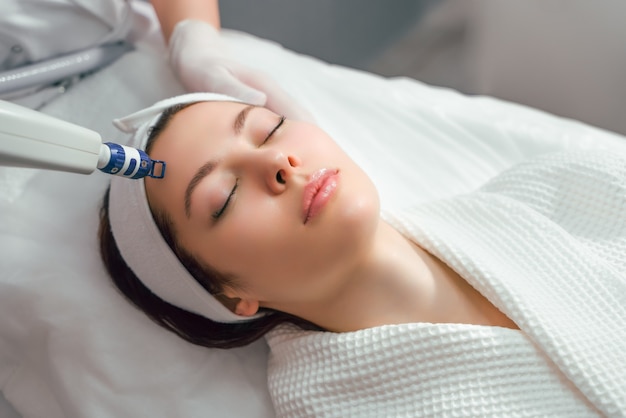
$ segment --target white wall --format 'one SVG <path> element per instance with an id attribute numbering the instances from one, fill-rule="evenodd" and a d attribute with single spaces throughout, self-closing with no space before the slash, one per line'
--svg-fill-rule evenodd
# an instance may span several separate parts
<path id="1" fill-rule="evenodd" d="M 471 91 L 495 96 L 536 107 L 561 115 L 581 120 L 600 127 L 626 134 L 626 3 L 622 0 L 473 0 L 467 34 L 470 42 L 467 56 L 472 57 L 468 67 L 471 82 L 468 87 Z"/>
<path id="2" fill-rule="evenodd" d="M 414 24 L 428 7 L 439 0 L 261 0 L 222 0 L 220 6 L 223 27 L 238 29 L 269 39 L 275 40 L 290 49 L 320 58 L 333 63 L 362 68 L 374 56 Z"/>
<path id="3" fill-rule="evenodd" d="M 626 134 L 626 0 L 445 0 L 438 3 L 405 35 L 372 62 L 370 70 L 387 76 L 406 75 L 434 85 L 450 87 L 469 94 L 484 94 L 531 106 L 559 115 L 580 120 L 599 127 Z"/>

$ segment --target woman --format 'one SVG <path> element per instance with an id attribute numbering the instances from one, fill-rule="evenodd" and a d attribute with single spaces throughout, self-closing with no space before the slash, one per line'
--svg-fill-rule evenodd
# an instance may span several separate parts
<path id="1" fill-rule="evenodd" d="M 318 127 L 308 123 L 288 120 L 264 108 L 235 102 L 201 102 L 168 108 L 151 133 L 147 148 L 152 158 L 168 161 L 167 176 L 162 180 L 145 182 L 151 210 L 163 234 L 183 259 L 191 258 L 204 277 L 198 280 L 241 317 L 252 317 L 262 309 L 283 312 L 324 329 L 340 332 L 399 322 L 467 322 L 516 328 L 515 324 L 443 263 L 401 235 L 380 218 L 378 194 L 368 176 Z M 203 342 L 209 346 L 222 346 L 223 342 Z M 274 314 L 255 320 L 266 323 Z M 226 346 L 239 344 L 236 338 Z"/>
<path id="2" fill-rule="evenodd" d="M 377 191 L 365 173 L 320 128 L 308 123 L 289 120 L 264 108 L 211 94 L 175 97 L 117 123 L 129 131 L 137 128 L 134 146 L 146 148 L 152 158 L 167 161 L 165 178 L 135 182 L 115 178 L 111 188 L 111 200 L 103 206 L 100 235 L 103 258 L 113 279 L 127 297 L 154 320 L 193 343 L 214 347 L 231 347 L 250 343 L 284 321 L 307 329 L 332 331 L 314 335 L 353 335 L 390 326 L 406 331 L 415 324 L 430 324 L 436 331 L 454 323 L 456 332 L 491 330 L 490 337 L 473 349 L 481 353 L 496 341 L 501 354 L 503 346 L 528 349 L 524 356 L 505 355 L 507 375 L 527 374 L 530 367 L 554 393 L 568 393 L 563 402 L 541 403 L 541 407 L 559 405 L 551 412 L 580 408 L 588 412 L 597 408 L 606 413 L 620 409 L 620 391 L 615 384 L 625 365 L 620 361 L 621 339 L 626 284 L 620 274 L 626 223 L 618 213 L 625 204 L 626 170 L 622 159 L 605 156 L 560 156 L 532 161 L 497 177 L 478 192 L 381 219 Z M 510 401 L 508 405 L 525 404 L 544 386 Z M 284 346 L 280 332 L 270 344 L 276 353 Z M 395 343 L 386 339 L 382 346 L 367 344 L 360 348 L 371 351 Z M 470 373 L 450 364 L 445 373 Z M 283 372 L 311 366 L 307 363 L 282 368 Z M 594 189 L 593 195 L 581 199 L 580 190 Z M 418 360 L 401 367 L 422 367 Z M 517 390 L 515 380 L 508 383 L 513 394 Z M 375 362 L 379 352 L 373 352 L 368 361 Z M 501 403 L 501 393 L 491 398 Z M 379 380 L 382 371 L 372 368 Z M 353 392 L 346 399 L 358 399 Z"/>

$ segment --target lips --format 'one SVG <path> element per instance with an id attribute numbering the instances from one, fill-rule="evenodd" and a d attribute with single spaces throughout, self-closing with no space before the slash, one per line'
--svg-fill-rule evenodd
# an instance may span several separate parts
<path id="1" fill-rule="evenodd" d="M 337 187 L 339 180 L 339 171 L 336 169 L 330 169 L 324 168 L 317 171 L 310 176 L 304 189 L 303 202 L 303 219 L 305 224 L 315 217 L 325 206 L 333 195 Z"/>

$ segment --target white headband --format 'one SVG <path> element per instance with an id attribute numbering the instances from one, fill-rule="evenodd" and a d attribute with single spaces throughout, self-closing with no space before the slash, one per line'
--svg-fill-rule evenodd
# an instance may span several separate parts
<path id="1" fill-rule="evenodd" d="M 144 181 L 113 177 L 111 183 L 109 203 L 109 213 L 112 232 L 120 252 L 127 264 L 142 283 L 161 299 L 173 305 L 218 322 L 238 322 L 252 319 L 261 315 L 246 317 L 235 314 L 223 305 L 197 282 L 185 268 L 164 240 L 153 219 L 146 197 Z M 115 126 L 126 133 L 135 133 L 128 145 L 140 149 L 145 149 L 150 128 L 156 123 L 164 110 L 174 105 L 203 101 L 241 101 L 231 97 L 212 93 L 192 93 L 171 98 L 158 102 L 152 106 L 120 119 L 114 121 Z"/>

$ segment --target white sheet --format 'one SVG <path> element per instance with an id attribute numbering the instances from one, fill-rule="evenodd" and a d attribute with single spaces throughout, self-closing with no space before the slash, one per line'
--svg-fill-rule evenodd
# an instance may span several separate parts
<path id="1" fill-rule="evenodd" d="M 108 178 L 100 173 L 89 176 L 0 168 L 0 387 L 5 397 L 24 418 L 105 416 L 146 417 L 244 416 L 267 417 L 274 415 L 266 384 L 267 347 L 264 340 L 243 349 L 221 351 L 192 346 L 160 329 L 132 307 L 114 290 L 100 262 L 96 243 L 97 212 Z M 391 80 L 331 65 L 284 50 L 277 45 L 240 33 L 226 32 L 227 41 L 240 60 L 270 73 L 314 114 L 320 124 L 368 170 L 380 190 L 384 210 L 474 189 L 499 171 L 527 157 L 564 148 L 608 148 L 625 146 L 623 137 L 537 111 L 487 98 L 469 98 L 448 90 L 430 87 L 409 79 Z M 113 129 L 110 120 L 182 91 L 164 62 L 163 45 L 152 36 L 112 66 L 85 80 L 45 108 L 46 112 L 100 131 L 107 140 L 124 141 L 124 136 Z M 412 178 L 411 187 L 401 181 Z"/>

